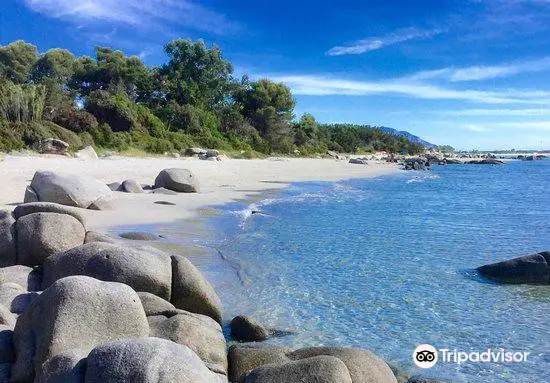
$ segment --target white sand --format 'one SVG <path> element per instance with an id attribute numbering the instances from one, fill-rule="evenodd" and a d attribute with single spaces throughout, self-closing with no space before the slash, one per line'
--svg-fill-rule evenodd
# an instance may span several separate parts
<path id="1" fill-rule="evenodd" d="M 101 229 L 121 225 L 168 222 L 193 216 L 200 207 L 224 204 L 268 189 L 283 188 L 291 182 L 300 181 L 334 181 L 353 178 L 365 178 L 400 172 L 395 165 L 373 162 L 367 166 L 329 159 L 239 160 L 226 160 L 222 162 L 203 161 L 198 159 L 142 158 L 116 157 L 97 160 L 83 160 L 52 155 L 22 157 L 6 156 L 0 163 L 0 209 L 13 209 L 14 205 L 23 202 L 25 187 L 29 184 L 35 170 L 48 170 L 91 175 L 106 183 L 133 179 L 141 183 L 153 184 L 157 174 L 164 168 L 179 167 L 190 169 L 199 177 L 202 192 L 195 194 L 183 194 L 175 195 L 114 193 L 116 210 L 107 211 L 94 211 L 86 210 L 88 228 Z M 175 206 L 161 205 L 153 203 L 161 200 L 175 203 Z"/>

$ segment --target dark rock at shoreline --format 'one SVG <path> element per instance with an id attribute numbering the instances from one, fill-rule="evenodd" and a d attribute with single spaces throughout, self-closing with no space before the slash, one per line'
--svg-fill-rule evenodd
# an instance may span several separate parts
<path id="1" fill-rule="evenodd" d="M 289 383 L 308 381 L 323 382 L 340 382 L 340 380 L 324 380 L 328 377 L 341 376 L 339 371 L 346 371 L 349 381 L 358 382 L 396 383 L 397 381 L 392 371 L 384 361 L 370 351 L 360 349 L 348 348 L 313 347 L 292 351 L 282 348 L 274 348 L 250 347 L 239 345 L 232 345 L 229 351 L 229 378 L 235 382 L 274 382 L 283 381 Z M 285 367 L 289 369 L 285 373 Z M 321 370 L 324 374 L 318 374 Z"/>
<path id="2" fill-rule="evenodd" d="M 550 251 L 545 251 L 539 253 L 531 254 L 496 263 L 482 266 L 477 268 L 480 274 L 488 278 L 499 282 L 517 284 L 523 283 L 536 284 L 550 284 Z"/>
<path id="3" fill-rule="evenodd" d="M 199 185 L 197 177 L 188 169 L 178 168 L 163 169 L 156 178 L 155 181 L 155 188 L 161 188 L 161 187 L 178 192 L 191 193 L 199 192 Z"/>
<path id="4" fill-rule="evenodd" d="M 129 179 L 124 181 L 123 180 L 121 187 L 122 191 L 126 192 L 127 193 L 143 193 L 144 191 L 142 187 L 139 183 L 134 180 Z"/>
<path id="5" fill-rule="evenodd" d="M 125 233 L 120 233 L 119 236 L 125 239 L 132 240 L 149 241 L 153 241 L 163 239 L 164 237 L 160 235 L 155 233 L 145 232 L 123 232 Z"/>
<path id="6" fill-rule="evenodd" d="M 466 164 L 470 164 L 487 165 L 497 165 L 504 164 L 504 161 L 499 160 L 494 158 L 484 158 L 486 159 L 475 160 L 471 160 L 466 162 Z"/>
<path id="7" fill-rule="evenodd" d="M 269 333 L 267 329 L 257 321 L 250 317 L 241 315 L 233 318 L 230 323 L 231 331 L 231 335 L 234 340 L 241 342 L 259 342 L 267 340 L 269 337 Z"/>
<path id="8" fill-rule="evenodd" d="M 421 157 L 416 157 L 412 158 L 408 158 L 404 160 L 404 170 L 426 170 L 428 169 L 430 165 L 429 161 L 425 158 Z"/>

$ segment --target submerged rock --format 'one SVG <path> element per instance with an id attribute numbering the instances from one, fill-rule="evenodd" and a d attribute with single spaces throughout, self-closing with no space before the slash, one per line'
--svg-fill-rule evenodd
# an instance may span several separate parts
<path id="1" fill-rule="evenodd" d="M 493 280 L 504 283 L 509 283 L 518 284 L 522 283 L 539 284 L 550 284 L 550 251 L 543 252 L 527 255 L 504 261 L 479 267 L 477 269 L 481 275 Z"/>

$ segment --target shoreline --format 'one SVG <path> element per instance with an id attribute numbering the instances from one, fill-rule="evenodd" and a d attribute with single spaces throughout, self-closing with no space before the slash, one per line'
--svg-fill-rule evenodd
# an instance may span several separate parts
<path id="1" fill-rule="evenodd" d="M 82 210 L 86 217 L 88 228 L 98 230 L 107 230 L 116 226 L 155 224 L 171 222 L 194 217 L 201 208 L 225 204 L 246 198 L 269 190 L 283 189 L 293 182 L 316 181 L 337 181 L 356 178 L 369 178 L 402 172 L 397 165 L 371 161 L 366 165 L 350 164 L 346 161 L 327 159 L 291 158 L 256 160 L 227 159 L 222 162 L 215 162 L 186 158 L 175 159 L 151 157 L 147 158 L 117 157 L 95 160 L 87 160 L 49 155 L 27 157 L 6 156 L 0 164 L 0 176 L 7 186 L 0 191 L 0 209 L 13 209 L 16 204 L 23 202 L 25 189 L 36 170 L 48 170 L 90 175 L 105 183 L 116 182 L 132 179 L 140 183 L 152 184 L 157 174 L 164 168 L 178 167 L 190 169 L 198 178 L 201 188 L 201 193 L 183 193 L 172 195 L 142 193 L 137 194 L 114 192 L 114 209 L 101 211 Z M 154 201 L 166 201 L 176 205 L 157 205 Z"/>

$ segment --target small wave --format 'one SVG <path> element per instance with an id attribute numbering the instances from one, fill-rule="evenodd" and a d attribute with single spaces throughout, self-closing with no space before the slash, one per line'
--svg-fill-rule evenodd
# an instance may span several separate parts
<path id="1" fill-rule="evenodd" d="M 407 180 L 406 182 L 407 184 L 412 183 L 419 182 L 423 182 L 426 180 L 440 179 L 441 178 L 439 175 L 435 174 L 427 174 L 425 175 L 419 176 L 415 176 L 412 178 Z"/>
<path id="2" fill-rule="evenodd" d="M 230 212 L 238 217 L 239 217 L 239 226 L 244 229 L 246 224 L 253 215 L 258 215 L 265 216 L 269 217 L 270 215 L 263 212 L 261 208 L 272 205 L 276 205 L 280 203 L 296 203 L 303 202 L 310 199 L 317 198 L 322 198 L 326 196 L 316 193 L 305 193 L 297 195 L 288 197 L 280 198 L 267 198 L 256 203 L 252 203 L 245 208 L 241 210 L 234 211 Z"/>

